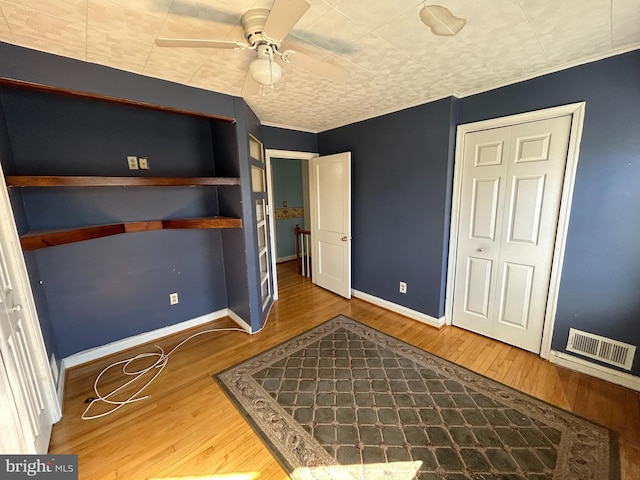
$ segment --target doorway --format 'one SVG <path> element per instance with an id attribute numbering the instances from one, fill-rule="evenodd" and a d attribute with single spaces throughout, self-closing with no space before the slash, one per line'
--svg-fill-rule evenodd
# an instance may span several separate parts
<path id="1" fill-rule="evenodd" d="M 285 175 L 295 175 L 296 168 L 286 168 L 286 162 L 299 166 L 300 173 L 306 180 L 301 179 L 299 184 L 294 191 L 297 202 L 298 197 L 295 191 L 299 189 L 302 199 L 302 221 L 306 230 L 309 226 L 309 191 L 308 176 L 309 160 L 319 155 L 317 153 L 279 150 L 275 149 L 265 149 L 266 163 L 267 185 L 269 199 L 269 205 L 271 205 L 269 228 L 271 243 L 276 247 L 272 249 L 271 256 L 272 271 L 277 272 L 276 265 L 279 260 L 284 261 L 291 259 L 291 255 L 295 255 L 295 250 L 291 251 L 291 245 L 295 249 L 295 243 L 290 243 L 294 237 L 293 230 L 300 211 L 289 212 L 285 214 L 282 210 L 286 210 L 289 206 L 288 199 L 275 194 L 276 187 L 274 178 L 277 173 L 273 170 L 278 168 L 277 164 L 280 163 L 285 166 Z M 273 299 L 278 300 L 278 279 L 276 274 L 273 279 Z M 283 231 L 277 232 L 277 223 L 280 219 L 281 226 Z M 286 229 L 291 225 L 290 237 L 288 241 Z M 287 207 L 283 206 L 283 201 L 287 201 Z"/>
<path id="2" fill-rule="evenodd" d="M 310 230 L 309 211 L 309 161 L 300 159 L 293 159 L 271 158 L 272 167 L 274 208 L 274 219 L 276 239 L 275 247 L 276 263 L 282 263 L 296 258 L 296 247 L 294 233 L 296 225 L 301 229 Z"/>
<path id="3" fill-rule="evenodd" d="M 270 205 L 274 205 L 274 163 L 279 159 L 298 159 L 308 164 L 308 204 L 311 244 L 311 275 L 313 283 L 346 298 L 351 298 L 351 152 L 346 152 L 320 157 L 314 153 L 266 149 L 267 182 Z M 271 206 L 269 213 L 269 224 L 271 244 L 276 245 L 276 213 Z M 272 251 L 271 258 L 272 271 L 276 271 L 277 254 Z M 278 289 L 277 278 L 274 278 L 274 300 L 278 300 Z"/>
<path id="4" fill-rule="evenodd" d="M 584 112 L 584 102 L 515 116 L 458 126 L 449 254 L 446 311 L 446 322 L 533 352 L 547 358 L 550 348 L 563 257 Z"/>

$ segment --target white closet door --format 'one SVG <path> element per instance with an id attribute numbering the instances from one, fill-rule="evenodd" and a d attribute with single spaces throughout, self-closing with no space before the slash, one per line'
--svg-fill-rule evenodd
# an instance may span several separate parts
<path id="1" fill-rule="evenodd" d="M 61 416 L 54 383 L 49 365 L 25 265 L 19 245 L 19 241 L 2 171 L 0 170 L 0 261 L 0 357 L 0 402 L 4 410 L 0 425 L 10 428 L 1 442 L 3 453 L 47 453 L 52 426 Z"/>
<path id="2" fill-rule="evenodd" d="M 453 324 L 536 353 L 540 350 L 554 246 L 571 125 L 571 115 L 550 119 L 465 134 L 458 245 L 454 291 Z"/>

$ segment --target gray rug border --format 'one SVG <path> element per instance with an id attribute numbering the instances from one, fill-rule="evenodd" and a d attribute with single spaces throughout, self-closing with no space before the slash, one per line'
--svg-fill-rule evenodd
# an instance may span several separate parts
<path id="1" fill-rule="evenodd" d="M 271 440 L 266 433 L 253 419 L 246 411 L 244 407 L 240 403 L 235 396 L 217 376 L 224 373 L 229 369 L 223 371 L 212 375 L 212 377 L 220 387 L 239 412 L 243 418 L 251 427 L 265 445 L 287 473 L 289 476 L 296 468 L 291 464 Z"/>
<path id="2" fill-rule="evenodd" d="M 619 480 L 621 477 L 618 435 L 615 431 L 584 417 L 523 392 L 503 383 L 467 368 L 379 330 L 375 328 L 343 314 L 339 314 L 268 349 L 212 375 L 213 378 L 246 421 L 260 438 L 283 468 L 290 476 L 297 467 L 290 462 L 283 453 L 270 438 L 267 431 L 255 421 L 238 398 L 227 386 L 221 377 L 228 373 L 245 365 L 254 362 L 262 357 L 271 357 L 273 353 L 283 349 L 278 358 L 272 358 L 273 363 L 297 350 L 283 350 L 284 348 L 297 342 L 300 338 L 308 336 L 318 330 L 325 330 L 329 324 L 341 320 L 345 322 L 335 326 L 332 331 L 343 326 L 351 331 L 349 323 L 353 323 L 355 327 L 363 327 L 374 332 L 384 339 L 399 344 L 413 353 L 422 353 L 435 358 L 453 370 L 460 370 L 470 377 L 478 379 L 483 382 L 496 383 L 513 394 L 516 398 L 520 397 L 526 401 L 540 407 L 550 407 L 563 416 L 579 420 L 605 432 L 608 436 L 609 452 L 608 480 Z M 489 392 L 476 384 L 465 379 L 466 384 L 471 383 L 474 388 L 485 394 Z M 312 443 L 324 454 L 324 450 L 309 434 L 308 436 Z M 277 403 L 273 402 L 276 409 L 280 410 L 283 415 L 289 417 Z M 401 349 L 389 348 L 397 353 L 404 354 Z M 319 338 L 311 338 L 307 343 L 312 343 Z M 322 337 L 332 332 L 328 330 L 323 332 Z M 549 423 L 549 419 L 545 417 L 544 422 Z M 536 417 L 529 412 L 525 415 Z M 297 424 L 295 420 L 291 419 L 292 423 Z M 557 426 L 556 421 L 551 422 Z M 361 336 L 360 332 L 354 332 Z M 260 388 L 256 381 L 256 386 Z"/>

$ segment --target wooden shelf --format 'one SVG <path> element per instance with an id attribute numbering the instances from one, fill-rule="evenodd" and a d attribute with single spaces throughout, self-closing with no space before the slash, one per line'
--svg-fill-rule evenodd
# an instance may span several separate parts
<path id="1" fill-rule="evenodd" d="M 77 242 L 125 233 L 131 233 L 167 229 L 195 229 L 242 228 L 242 220 L 238 218 L 220 217 L 207 217 L 203 218 L 158 220 L 130 222 L 74 228 L 70 229 L 45 231 L 25 234 L 20 239 L 23 251 L 27 251 L 54 246 Z"/>
<path id="2" fill-rule="evenodd" d="M 197 111 L 171 107 L 123 98 L 58 87 L 54 87 L 47 85 L 2 77 L 0 77 L 0 85 L 8 86 L 25 89 L 32 91 L 37 91 L 85 99 L 117 104 L 128 105 L 155 110 L 207 118 L 215 120 L 219 120 L 228 123 L 236 123 L 234 118 L 206 113 Z"/>
<path id="3" fill-rule="evenodd" d="M 7 187 L 90 187 L 129 186 L 218 186 L 239 185 L 241 180 L 237 177 L 133 177 L 97 176 L 23 176 L 9 175 L 5 177 Z"/>
<path id="4" fill-rule="evenodd" d="M 215 217 L 213 218 L 176 219 L 166 220 L 161 221 L 164 229 L 189 229 L 212 228 L 242 228 L 242 219 L 226 217 Z"/>
<path id="5" fill-rule="evenodd" d="M 218 217 L 140 221 L 82 227 L 67 229 L 28 233 L 21 237 L 21 246 L 24 251 L 71 243 L 125 233 L 130 233 L 166 229 L 238 228 L 242 228 L 242 220 L 237 218 Z M 22 176 L 10 175 L 5 177 L 7 187 L 88 187 L 169 186 L 216 186 L 239 185 L 241 180 L 237 177 L 120 177 L 98 176 Z"/>

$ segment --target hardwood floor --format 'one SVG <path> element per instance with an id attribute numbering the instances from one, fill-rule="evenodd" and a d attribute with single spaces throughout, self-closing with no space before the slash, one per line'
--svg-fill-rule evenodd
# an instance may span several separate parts
<path id="1" fill-rule="evenodd" d="M 640 395 L 636 392 L 554 365 L 534 355 L 454 327 L 433 328 L 357 299 L 348 301 L 315 286 L 309 280 L 296 275 L 294 261 L 278 266 L 280 300 L 273 305 L 265 330 L 252 336 L 238 332 L 207 333 L 192 339 L 173 354 L 161 375 L 144 391 L 152 397 L 139 403 L 128 405 L 107 417 L 84 421 L 80 417 L 87 405 L 84 400 L 92 396 L 94 379 L 106 365 L 142 352 L 155 351 L 152 345 L 140 347 L 67 371 L 63 418 L 53 429 L 50 452 L 79 454 L 79 479 L 102 480 L 172 479 L 285 480 L 287 475 L 210 376 L 339 314 L 344 314 L 454 362 L 610 428 L 618 432 L 623 480 L 640 479 Z M 236 326 L 228 319 L 223 320 L 155 342 L 167 351 L 194 332 L 211 328 Z M 109 372 L 101 382 L 106 392 L 123 383 L 122 375 Z M 137 361 L 130 369 L 149 363 L 149 359 Z"/>

